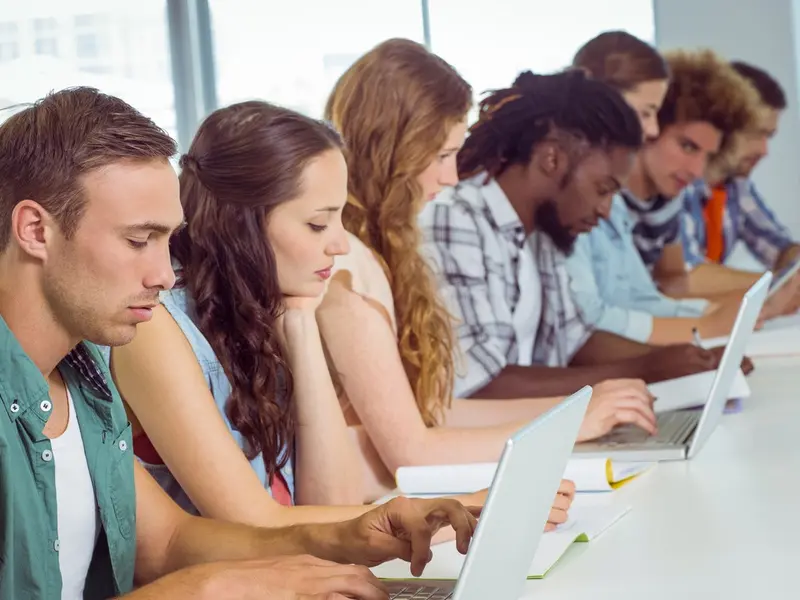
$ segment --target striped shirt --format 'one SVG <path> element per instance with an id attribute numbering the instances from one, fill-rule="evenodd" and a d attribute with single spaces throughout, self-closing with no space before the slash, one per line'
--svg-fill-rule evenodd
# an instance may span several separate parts
<path id="1" fill-rule="evenodd" d="M 466 360 L 466 369 L 459 369 L 455 383 L 456 396 L 466 397 L 488 384 L 508 365 L 527 365 L 567 366 L 575 352 L 580 349 L 591 334 L 572 299 L 564 256 L 555 247 L 547 236 L 538 232 L 526 237 L 524 229 L 515 210 L 496 181 L 480 174 L 444 191 L 420 213 L 419 223 L 424 236 L 422 250 L 436 274 L 440 294 L 458 322 L 457 330 L 460 353 Z"/>
<path id="2" fill-rule="evenodd" d="M 628 190 L 623 190 L 621 194 L 634 219 L 633 234 L 635 245 L 646 266 L 651 271 L 660 258 L 665 247 L 681 240 L 680 234 L 682 202 L 659 195 L 649 200 L 644 201 L 636 197 Z"/>
<path id="3" fill-rule="evenodd" d="M 772 268 L 782 252 L 794 243 L 788 230 L 767 206 L 749 178 L 742 177 L 732 179 L 725 183 L 726 200 L 723 222 L 723 251 L 720 263 L 724 263 L 734 250 L 737 243 L 743 241 L 752 255 L 767 268 Z M 698 180 L 683 190 L 680 199 L 683 210 L 681 220 L 681 237 L 686 265 L 690 269 L 706 261 L 708 241 L 704 216 L 704 209 L 712 193 L 704 180 Z"/>

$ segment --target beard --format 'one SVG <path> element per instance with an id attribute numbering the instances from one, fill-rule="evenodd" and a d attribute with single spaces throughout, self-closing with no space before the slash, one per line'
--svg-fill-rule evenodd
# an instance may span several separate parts
<path id="1" fill-rule="evenodd" d="M 543 203 L 536 209 L 535 216 L 535 221 L 538 229 L 548 236 L 555 246 L 563 253 L 568 256 L 573 253 L 576 236 L 572 234 L 569 228 L 564 226 L 560 220 L 555 202 L 552 200 Z"/>

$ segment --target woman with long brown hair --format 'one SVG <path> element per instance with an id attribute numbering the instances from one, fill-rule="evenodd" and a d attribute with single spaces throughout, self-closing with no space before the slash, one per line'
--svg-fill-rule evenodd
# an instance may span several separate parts
<path id="1" fill-rule="evenodd" d="M 350 177 L 348 199 L 342 216 L 349 235 L 350 255 L 337 258 L 335 270 L 318 313 L 318 320 L 348 421 L 358 434 L 360 447 L 371 467 L 370 497 L 393 485 L 392 473 L 400 466 L 496 461 L 509 435 L 556 403 L 560 398 L 508 400 L 452 400 L 456 368 L 453 323 L 442 299 L 438 297 L 433 275 L 420 249 L 419 211 L 445 187 L 457 184 L 456 157 L 465 137 L 473 90 L 448 63 L 418 44 L 405 40 L 388 40 L 358 60 L 340 79 L 329 98 L 325 116 L 344 135 Z M 596 412 L 585 421 L 583 436 L 600 421 Z M 596 390 L 597 397 L 619 393 L 619 386 L 610 391 Z"/>
<path id="2" fill-rule="evenodd" d="M 221 519 L 271 527 L 297 522 L 339 521 L 366 512 L 365 506 L 318 506 L 362 503 L 361 471 L 327 368 L 314 315 L 336 256 L 347 253 L 348 245 L 339 215 L 345 203 L 347 171 L 339 135 L 327 125 L 286 109 L 254 100 L 216 110 L 202 123 L 187 154 L 181 158 L 181 199 L 187 223 L 169 245 L 178 281 L 174 289 L 164 292 L 150 322 L 141 325 L 132 344 L 112 349 L 110 368 L 136 428 L 135 452 L 167 492 L 188 510 Z M 146 251 L 147 240 L 136 241 Z"/>

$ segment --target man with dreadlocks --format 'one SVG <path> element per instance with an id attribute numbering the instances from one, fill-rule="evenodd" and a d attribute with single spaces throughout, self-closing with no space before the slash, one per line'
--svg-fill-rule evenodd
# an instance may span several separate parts
<path id="1" fill-rule="evenodd" d="M 458 157 L 459 184 L 430 203 L 419 217 L 424 236 L 424 250 L 439 278 L 439 288 L 458 322 L 459 347 L 466 359 L 466 371 L 456 379 L 457 397 L 504 398 L 535 397 L 570 393 L 583 384 L 595 384 L 607 378 L 637 377 L 651 382 L 715 368 L 720 354 L 687 345 L 654 348 L 604 332 L 593 332 L 584 322 L 572 302 L 564 263 L 578 234 L 589 231 L 608 214 L 614 194 L 625 184 L 634 156 L 642 144 L 642 131 L 638 118 L 619 93 L 599 81 L 588 80 L 582 72 L 575 71 L 543 76 L 524 71 L 510 88 L 496 91 L 481 102 L 479 117 Z M 621 404 L 619 413 L 641 412 L 643 407 Z"/>

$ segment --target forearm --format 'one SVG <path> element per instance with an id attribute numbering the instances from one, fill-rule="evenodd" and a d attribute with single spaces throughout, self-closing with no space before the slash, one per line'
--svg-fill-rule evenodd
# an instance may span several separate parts
<path id="1" fill-rule="evenodd" d="M 296 504 L 338 505 L 362 503 L 363 493 L 357 455 L 348 436 L 347 427 L 328 369 L 317 324 L 313 314 L 292 315 L 287 312 L 286 319 L 288 357 L 293 372 L 294 398 L 297 422 L 295 454 L 296 488 Z"/>
<path id="2" fill-rule="evenodd" d="M 686 297 L 701 297 L 705 298 L 717 295 L 746 290 L 759 278 L 760 274 L 752 272 L 733 269 L 720 265 L 706 263 L 699 265 L 688 274 Z"/>
<path id="3" fill-rule="evenodd" d="M 571 394 L 586 385 L 593 385 L 606 379 L 629 376 L 625 374 L 625 367 L 618 364 L 596 364 L 566 367 L 524 366 L 509 365 L 490 382 L 472 394 L 471 398 L 496 399 L 507 400 L 526 397 L 548 397 Z"/>
<path id="4" fill-rule="evenodd" d="M 647 343 L 662 346 L 685 343 L 691 343 L 693 340 L 693 330 L 700 327 L 701 319 L 697 318 L 681 317 L 659 317 L 653 319 L 653 327 L 651 335 Z"/>
<path id="5" fill-rule="evenodd" d="M 480 427 L 451 427 L 445 426 L 422 428 L 419 432 L 406 435 L 391 442 L 367 436 L 365 430 L 356 429 L 354 433 L 360 437 L 359 441 L 366 461 L 371 464 L 373 457 L 379 457 L 392 481 L 397 469 L 403 466 L 414 466 L 492 462 L 498 460 L 509 437 L 533 419 L 526 418 L 521 420 Z M 390 483 L 384 478 L 379 478 L 381 483 Z"/>
<path id="6" fill-rule="evenodd" d="M 123 596 L 116 597 L 111 600 L 162 600 L 166 598 L 173 600 L 224 600 L 236 598 L 231 589 L 228 595 L 218 585 L 214 573 L 200 565 L 171 573 L 130 593 Z"/>
<path id="7" fill-rule="evenodd" d="M 543 398 L 524 398 L 508 400 L 492 399 L 454 399 L 450 408 L 446 411 L 444 425 L 450 427 L 479 427 L 490 426 L 535 419 L 548 410 L 563 400 L 563 395 Z"/>
<path id="8" fill-rule="evenodd" d="M 174 572 L 184 568 L 211 562 L 307 554 L 337 562 L 347 562 L 342 553 L 343 543 L 338 538 L 338 528 L 334 525 L 317 524 L 313 525 L 298 525 L 270 529 L 187 516 L 177 528 L 169 543 L 161 575 Z"/>
<path id="9" fill-rule="evenodd" d="M 795 262 L 800 256 L 800 244 L 793 243 L 784 249 L 779 255 L 772 269 L 775 272 L 779 271 Z"/>
<path id="10" fill-rule="evenodd" d="M 573 358 L 571 365 L 578 366 L 598 365 L 638 359 L 648 354 L 654 349 L 650 346 L 606 331 L 595 331 Z"/>

